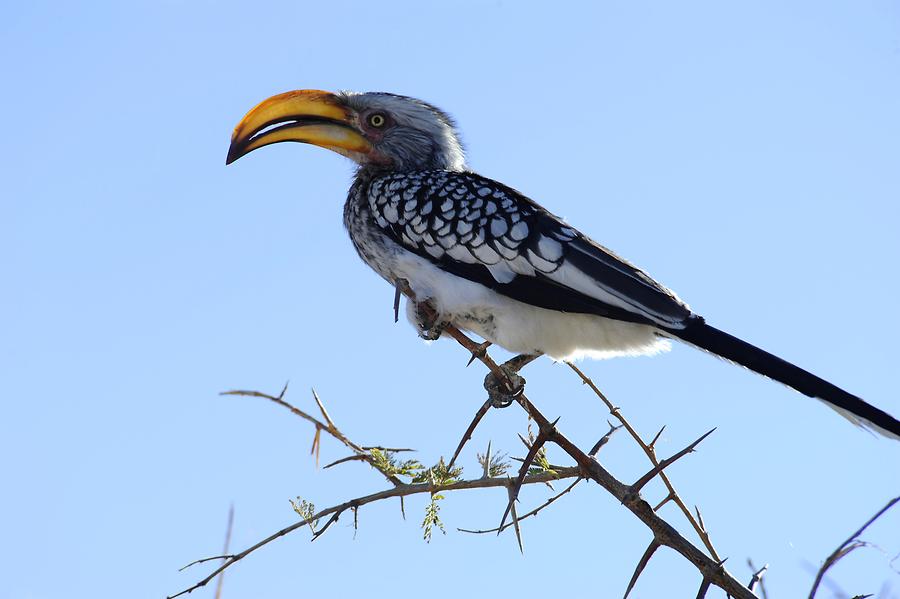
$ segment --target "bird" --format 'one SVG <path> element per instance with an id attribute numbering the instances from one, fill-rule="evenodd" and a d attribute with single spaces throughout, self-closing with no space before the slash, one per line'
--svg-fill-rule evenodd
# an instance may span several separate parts
<path id="1" fill-rule="evenodd" d="M 475 334 L 491 343 L 523 356 L 546 355 L 555 360 L 651 355 L 667 350 L 674 339 L 744 367 L 819 400 L 859 426 L 900 440 L 900 423 L 895 417 L 808 371 L 708 324 L 671 290 L 517 190 L 469 170 L 456 124 L 449 114 L 425 101 L 388 92 L 331 92 L 307 89 L 277 94 L 254 106 L 235 126 L 226 160 L 226 165 L 261 147 L 282 142 L 299 142 L 326 148 L 351 159 L 358 166 L 343 209 L 344 223 L 359 257 L 391 285 L 407 285 L 417 301 L 407 301 L 406 316 L 424 339 L 437 340 L 449 325 Z"/>

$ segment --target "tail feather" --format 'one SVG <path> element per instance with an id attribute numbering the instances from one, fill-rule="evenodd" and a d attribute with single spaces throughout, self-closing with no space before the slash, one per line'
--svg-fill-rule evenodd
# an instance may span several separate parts
<path id="1" fill-rule="evenodd" d="M 700 317 L 691 320 L 686 328 L 667 330 L 668 334 L 784 384 L 808 396 L 821 400 L 856 424 L 890 437 L 900 440 L 900 422 L 896 418 L 850 393 L 778 357 L 707 324 Z"/>

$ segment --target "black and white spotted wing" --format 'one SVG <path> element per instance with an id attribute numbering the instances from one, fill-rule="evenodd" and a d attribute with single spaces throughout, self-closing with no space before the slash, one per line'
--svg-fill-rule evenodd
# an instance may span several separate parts
<path id="1" fill-rule="evenodd" d="M 368 189 L 368 200 L 377 224 L 399 244 L 454 274 L 479 283 L 516 300 L 552 310 L 591 314 L 677 329 L 683 327 L 691 312 L 677 297 L 643 272 L 589 239 L 518 192 L 495 181 L 470 173 L 442 171 L 421 171 L 387 175 L 373 180 Z"/>

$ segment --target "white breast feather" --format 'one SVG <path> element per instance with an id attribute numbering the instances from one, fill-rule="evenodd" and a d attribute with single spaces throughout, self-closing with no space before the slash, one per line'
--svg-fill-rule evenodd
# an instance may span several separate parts
<path id="1" fill-rule="evenodd" d="M 559 312 L 529 305 L 499 294 L 481 285 L 448 273 L 412 253 L 402 250 L 397 257 L 396 274 L 407 280 L 419 299 L 430 298 L 443 316 L 461 328 L 468 330 L 514 353 L 531 353 L 539 351 L 557 360 L 571 360 L 586 357 L 601 359 L 624 355 L 652 355 L 669 349 L 669 340 L 659 337 L 652 326 L 607 319 L 599 316 Z M 416 322 L 408 308 L 411 322 Z"/>

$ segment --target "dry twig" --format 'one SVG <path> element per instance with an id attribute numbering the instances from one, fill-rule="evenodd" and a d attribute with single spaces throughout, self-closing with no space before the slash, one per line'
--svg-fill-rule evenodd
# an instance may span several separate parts
<path id="1" fill-rule="evenodd" d="M 543 503 L 522 516 L 517 517 L 519 522 L 527 518 L 535 516 L 541 511 L 553 503 L 564 495 L 568 494 L 575 486 L 584 480 L 583 478 L 577 478 L 572 483 L 559 493 L 551 497 Z M 503 526 L 490 529 L 476 530 L 457 528 L 458 531 L 473 534 L 484 534 L 497 532 L 501 532 L 512 526 L 512 522 Z"/>
<path id="2" fill-rule="evenodd" d="M 232 503 L 229 510 L 225 539 L 223 549 L 223 554 L 227 554 L 229 550 L 230 541 L 232 533 L 234 518 L 234 507 Z M 224 572 L 219 574 L 214 597 L 217 599 L 221 599 L 224 576 Z"/>
<path id="3" fill-rule="evenodd" d="M 287 409 L 296 415 L 314 424 L 316 428 L 313 445 L 313 452 L 316 456 L 318 465 L 318 451 L 320 432 L 324 430 L 354 452 L 354 456 L 339 461 L 359 460 L 364 461 L 380 472 L 396 487 L 405 484 L 394 475 L 383 471 L 376 464 L 371 452 L 375 447 L 364 447 L 356 444 L 346 437 L 337 427 L 331 419 L 316 391 L 312 389 L 312 394 L 326 422 L 321 421 L 283 399 L 288 387 L 287 382 L 279 394 L 275 396 L 257 391 L 237 390 L 232 390 L 220 393 L 219 395 L 255 397 L 267 399 Z M 336 464 L 330 463 L 326 468 Z M 405 448 L 403 451 L 412 451 Z"/>
<path id="4" fill-rule="evenodd" d="M 768 569 L 769 565 L 765 564 L 759 569 L 756 568 L 752 560 L 748 558 L 747 562 L 749 566 L 754 572 L 748 585 L 748 589 L 751 591 L 755 591 L 756 587 L 759 586 L 761 599 L 768 599 L 768 597 L 763 578 Z"/>
<path id="5" fill-rule="evenodd" d="M 822 581 L 825 574 L 833 565 L 853 551 L 858 548 L 867 545 L 857 539 L 873 523 L 900 501 L 900 495 L 891 500 L 874 515 L 860 528 L 845 541 L 830 555 L 826 559 L 822 566 L 819 570 L 815 579 L 809 595 L 809 599 L 814 599 L 819 586 Z"/>

